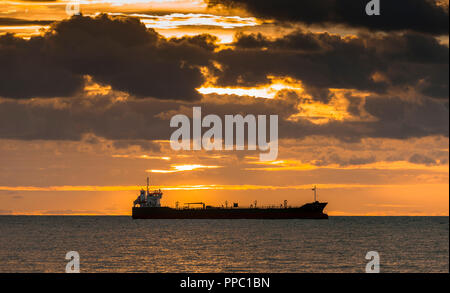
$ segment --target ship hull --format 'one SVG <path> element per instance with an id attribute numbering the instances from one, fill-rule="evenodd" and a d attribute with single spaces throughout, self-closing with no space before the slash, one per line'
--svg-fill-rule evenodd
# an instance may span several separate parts
<path id="1" fill-rule="evenodd" d="M 132 207 L 132 218 L 135 219 L 328 219 L 328 215 L 322 212 L 327 203 L 311 203 L 298 208 L 275 208 L 271 209 L 249 208 L 218 208 L 196 209 L 175 209 L 167 207 Z"/>

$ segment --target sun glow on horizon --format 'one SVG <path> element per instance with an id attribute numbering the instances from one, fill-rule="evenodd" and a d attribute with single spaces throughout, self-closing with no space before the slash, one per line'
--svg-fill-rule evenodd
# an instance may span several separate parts
<path id="1" fill-rule="evenodd" d="M 169 191 L 184 191 L 207 190 L 227 190 L 231 191 L 248 190 L 310 190 L 313 185 L 312 184 L 290 185 L 250 185 L 252 184 L 236 185 L 210 184 L 198 184 L 196 185 L 178 185 L 174 186 L 170 185 L 152 185 L 152 189 L 159 189 Z M 26 192 L 49 191 L 59 192 L 84 191 L 100 192 L 123 191 L 138 191 L 141 187 L 132 185 L 126 186 L 98 186 L 86 185 L 74 186 L 65 185 L 61 186 L 49 186 L 45 187 L 31 186 L 0 186 L 0 191 L 22 191 Z M 328 184 L 324 183 L 319 185 L 321 189 L 338 189 L 361 188 L 394 188 L 411 187 L 411 184 Z M 448 186 L 448 184 L 420 183 L 416 186 Z"/>

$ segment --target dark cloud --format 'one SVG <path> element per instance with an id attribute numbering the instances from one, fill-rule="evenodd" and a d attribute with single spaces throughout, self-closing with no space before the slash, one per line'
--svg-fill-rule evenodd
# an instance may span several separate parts
<path id="1" fill-rule="evenodd" d="M 337 164 L 340 166 L 363 165 L 373 163 L 377 161 L 376 157 L 372 155 L 370 156 L 361 157 L 357 156 L 343 157 L 338 154 L 334 153 L 332 153 L 327 156 L 314 161 L 313 164 L 316 166 L 328 166 L 332 164 Z"/>
<path id="2" fill-rule="evenodd" d="M 115 147 L 139 146 L 144 149 L 153 149 L 154 145 L 144 141 L 170 138 L 169 120 L 172 115 L 192 111 L 193 101 L 203 109 L 203 115 L 214 114 L 221 116 L 228 114 L 279 115 L 280 138 L 301 138 L 313 135 L 335 137 L 347 141 L 356 141 L 368 137 L 406 138 L 433 135 L 448 136 L 448 46 L 440 44 L 434 37 L 415 32 L 384 34 L 361 34 L 355 37 L 344 37 L 327 33 L 313 33 L 300 30 L 275 39 L 259 34 L 238 34 L 232 48 L 215 52 L 214 37 L 207 35 L 167 39 L 148 29 L 135 18 L 112 17 L 101 15 L 94 18 L 79 16 L 54 24 L 46 35 L 25 40 L 8 34 L 0 38 L 0 95 L 10 99 L 0 99 L 0 138 L 31 140 L 35 139 L 58 140 L 82 140 L 87 133 L 114 141 Z M 268 74 L 301 80 L 305 90 L 317 100 L 327 104 L 333 97 L 330 88 L 368 90 L 372 95 L 365 99 L 347 94 L 345 98 L 349 101 L 348 111 L 357 118 L 369 113 L 373 119 L 332 120 L 323 124 L 314 124 L 308 118 L 288 119 L 298 113 L 303 98 L 295 92 L 283 91 L 274 99 L 211 95 L 202 101 L 195 89 L 203 84 L 204 78 L 200 70 L 202 66 L 209 67 L 219 86 L 253 86 L 269 83 Z M 95 82 L 111 86 L 115 91 L 106 96 L 84 96 L 85 75 L 90 75 Z M 69 99 L 25 100 L 31 97 L 69 97 Z M 124 100 L 119 91 L 129 93 L 130 97 Z M 212 67 L 213 60 L 222 66 Z"/>
<path id="3" fill-rule="evenodd" d="M 115 147 L 122 148 L 133 145 L 137 145 L 145 149 L 153 149 L 157 147 L 151 143 L 146 143 L 145 140 L 168 139 L 173 130 L 169 124 L 171 116 L 181 113 L 191 114 L 193 104 L 177 101 L 164 101 L 151 98 L 147 99 L 130 99 L 126 101 L 119 102 L 115 100 L 115 96 L 97 96 L 88 98 L 81 96 L 68 99 L 50 100 L 46 102 L 39 101 L 19 102 L 13 99 L 5 100 L 0 100 L 0 138 L 5 138 L 25 140 L 71 140 L 75 141 L 84 139 L 88 143 L 96 143 L 100 137 L 116 141 Z M 215 114 L 223 116 L 230 113 L 255 114 L 276 113 L 285 119 L 296 112 L 296 104 L 298 99 L 271 100 L 236 97 L 230 98 L 218 97 L 217 102 L 199 102 L 195 104 L 203 107 L 202 115 Z M 93 134 L 97 137 L 88 136 L 84 134 Z"/>
<path id="4" fill-rule="evenodd" d="M 351 94 L 346 94 L 345 97 L 349 103 L 347 107 L 347 112 L 352 115 L 357 117 L 360 116 L 361 116 L 363 107 L 364 107 L 364 103 L 365 101 L 359 97 L 352 96 Z"/>
<path id="5" fill-rule="evenodd" d="M 66 68 L 57 64 L 49 53 L 45 52 L 45 42 L 43 38 L 33 38 L 29 41 L 14 37 L 10 33 L 0 37 L 0 96 L 16 98 L 22 98 L 56 96 L 70 96 L 81 90 L 83 86 L 83 79 L 81 75 L 74 74 Z"/>
<path id="6" fill-rule="evenodd" d="M 82 142 L 93 145 L 100 144 L 104 144 L 107 148 L 122 149 L 127 149 L 130 147 L 138 146 L 141 151 L 145 151 L 160 152 L 161 148 L 160 144 L 157 143 L 150 140 L 140 139 L 119 139 L 115 140 L 110 144 L 105 142 L 103 138 L 99 137 L 92 133 L 88 133 L 82 136 Z"/>
<path id="7" fill-rule="evenodd" d="M 0 25 L 6 26 L 21 25 L 48 25 L 54 22 L 55 21 L 47 20 L 29 20 L 17 18 L 10 18 L 0 17 Z"/>
<path id="8" fill-rule="evenodd" d="M 240 33 L 236 34 L 236 41 L 234 45 L 239 48 L 263 48 L 293 50 L 307 52 L 315 52 L 323 50 L 325 45 L 324 41 L 319 38 L 315 34 L 311 33 L 304 32 L 299 30 L 299 31 L 281 37 L 274 40 L 272 40 L 260 33 L 256 34 L 248 34 Z"/>
<path id="9" fill-rule="evenodd" d="M 307 92 L 318 100 L 328 102 L 331 97 L 328 88 L 347 88 L 382 93 L 393 87 L 407 90 L 414 88 L 426 96 L 448 99 L 448 46 L 440 44 L 434 37 L 418 33 L 392 34 L 388 35 L 364 34 L 351 38 L 325 33 L 315 33 L 299 30 L 273 40 L 261 34 L 238 34 L 233 48 L 216 52 L 215 37 L 208 35 L 187 36 L 180 38 L 166 39 L 153 30 L 147 28 L 135 18 L 101 15 L 94 18 L 79 16 L 54 24 L 44 36 L 24 40 L 8 34 L 0 38 L 0 96 L 13 98 L 56 97 L 74 96 L 83 90 L 84 76 L 89 75 L 97 82 L 138 97 L 153 97 L 161 99 L 190 100 L 199 100 L 200 96 L 196 89 L 205 82 L 200 67 L 207 66 L 217 78 L 217 84 L 223 86 L 256 86 L 269 83 L 268 75 L 293 77 L 302 81 Z M 222 65 L 221 69 L 211 66 L 213 59 Z M 374 74 L 381 75 L 380 79 L 374 78 Z"/>
<path id="10" fill-rule="evenodd" d="M 436 161 L 433 159 L 424 155 L 420 154 L 414 154 L 414 155 L 410 157 L 409 162 L 417 164 L 434 165 L 436 164 Z"/>
<path id="11" fill-rule="evenodd" d="M 164 99 L 195 100 L 201 98 L 195 88 L 200 86 L 204 81 L 199 67 L 207 65 L 213 48 L 214 37 L 205 36 L 185 37 L 181 39 L 165 39 L 153 30 L 147 29 L 137 18 L 113 17 L 102 15 L 92 18 L 79 15 L 54 24 L 43 37 L 33 37 L 28 41 L 8 35 L 0 37 L 0 96 L 16 98 L 71 96 L 83 89 L 83 75 L 91 75 L 96 82 L 111 85 L 114 89 L 127 92 L 138 97 L 152 97 Z"/>
<path id="12" fill-rule="evenodd" d="M 448 5 L 437 5 L 438 1 L 428 0 L 407 0 L 381 1 L 381 15 L 377 16 L 368 16 L 365 12 L 365 7 L 369 0 L 317 0 L 313 1 L 279 0 L 204 0 L 211 6 L 224 6 L 228 8 L 243 8 L 255 16 L 282 21 L 295 22 L 301 22 L 310 25 L 344 25 L 350 27 L 384 31 L 405 30 L 410 30 L 437 35 L 441 35 L 448 34 L 449 30 Z"/>
<path id="13" fill-rule="evenodd" d="M 138 146 L 142 151 L 146 151 L 159 152 L 161 149 L 161 145 L 152 141 L 139 139 L 135 139 L 133 140 L 115 140 L 113 143 L 114 148 L 119 149 L 126 149 L 132 146 Z"/>
<path id="14" fill-rule="evenodd" d="M 367 97 L 365 104 L 365 108 L 367 112 L 377 118 L 379 121 L 375 123 L 376 126 L 371 134 L 373 136 L 379 136 L 397 138 L 402 138 L 417 137 L 429 135 L 443 135 L 448 137 L 449 129 L 449 106 L 448 101 L 439 101 L 428 98 L 418 102 L 410 101 L 396 97 Z"/>
<path id="15" fill-rule="evenodd" d="M 359 98 L 358 108 L 370 114 L 374 118 L 367 121 L 351 120 L 338 121 L 332 120 L 323 124 L 315 124 L 306 118 L 300 117 L 296 121 L 288 118 L 297 113 L 301 100 L 294 92 L 283 92 L 275 99 L 256 99 L 251 97 L 221 96 L 212 95 L 206 100 L 193 104 L 186 102 L 151 99 L 131 99 L 119 102 L 113 96 L 81 97 L 45 102 L 37 100 L 24 103 L 12 99 L 0 101 L 0 138 L 27 140 L 82 140 L 88 143 L 97 143 L 99 137 L 114 141 L 114 148 L 125 148 L 129 146 L 138 146 L 145 150 L 156 150 L 157 146 L 146 141 L 153 140 L 168 140 L 174 129 L 168 125 L 172 116 L 180 113 L 190 115 L 194 105 L 202 107 L 202 118 L 211 113 L 223 117 L 228 114 L 279 115 L 279 138 L 303 138 L 316 135 L 335 138 L 352 142 L 365 138 L 389 138 L 402 139 L 435 135 L 448 137 L 449 129 L 449 121 L 448 102 L 429 98 L 418 101 L 410 101 L 395 97 L 372 96 L 365 99 Z M 361 158 L 348 158 L 347 162 L 365 161 Z M 90 133 L 96 136 L 85 136 Z"/>
<path id="16" fill-rule="evenodd" d="M 448 99 L 449 53 L 448 46 L 441 44 L 433 37 L 418 33 L 391 34 L 387 35 L 365 34 L 350 38 L 326 33 L 313 33 L 299 30 L 279 38 L 272 39 L 260 34 L 237 34 L 234 49 L 222 50 L 216 54 L 216 59 L 223 65 L 222 69 L 215 72 L 218 77 L 217 83 L 224 86 L 254 86 L 269 83 L 268 75 L 288 76 L 301 80 L 305 85 L 307 91 L 317 99 L 323 101 L 329 100 L 328 88 L 348 88 L 383 93 L 393 87 L 405 90 L 416 88 L 424 94 L 432 97 Z M 377 79 L 376 75 L 383 77 Z"/>
<path id="17" fill-rule="evenodd" d="M 387 87 L 383 82 L 375 82 L 370 78 L 377 68 L 376 64 L 364 51 L 363 46 L 350 42 L 327 52 L 316 52 L 312 54 L 306 54 L 301 52 L 271 49 L 263 50 L 235 49 L 223 50 L 218 53 L 217 60 L 224 65 L 223 71 L 218 72 L 218 83 L 225 86 L 239 85 L 244 86 L 254 86 L 269 83 L 268 75 L 283 76 L 289 76 L 300 80 L 309 86 L 315 88 L 352 88 L 376 91 L 381 91 Z"/>
<path id="18" fill-rule="evenodd" d="M 408 33 L 400 36 L 393 34 L 382 37 L 365 37 L 370 47 L 375 48 L 378 59 L 383 61 L 386 64 L 384 72 L 391 85 L 400 86 L 407 90 L 410 87 L 416 86 L 421 93 L 430 97 L 448 99 L 449 95 L 448 81 L 449 79 L 449 49 L 447 45 L 440 44 L 435 38 L 426 35 L 414 33 Z"/>
<path id="19" fill-rule="evenodd" d="M 374 119 L 367 121 L 335 120 L 331 120 L 327 123 L 321 124 L 315 124 L 307 119 L 300 119 L 296 121 L 289 119 L 280 119 L 279 124 L 279 136 L 282 138 L 302 138 L 316 135 L 335 138 L 345 142 L 356 142 L 364 138 L 382 138 L 405 139 L 434 135 L 448 137 L 449 135 L 449 106 L 448 101 L 437 100 L 429 98 L 425 98 L 420 101 L 407 100 L 396 97 L 374 96 L 361 101 L 362 108 L 371 115 Z"/>

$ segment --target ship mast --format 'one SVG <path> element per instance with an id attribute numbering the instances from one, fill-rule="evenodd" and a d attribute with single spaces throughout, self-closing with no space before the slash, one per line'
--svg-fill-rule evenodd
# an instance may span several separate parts
<path id="1" fill-rule="evenodd" d="M 147 177 L 147 188 L 146 186 L 147 197 L 149 194 L 149 177 Z"/>

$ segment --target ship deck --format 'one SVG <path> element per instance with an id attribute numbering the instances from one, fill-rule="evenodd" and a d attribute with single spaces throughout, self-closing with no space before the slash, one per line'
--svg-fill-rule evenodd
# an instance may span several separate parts
<path id="1" fill-rule="evenodd" d="M 167 207 L 133 207 L 132 212 L 132 217 L 135 219 L 327 219 L 329 215 L 322 213 L 327 203 L 317 203 L 315 204 L 307 204 L 301 207 L 293 208 L 203 208 L 176 209 Z"/>

